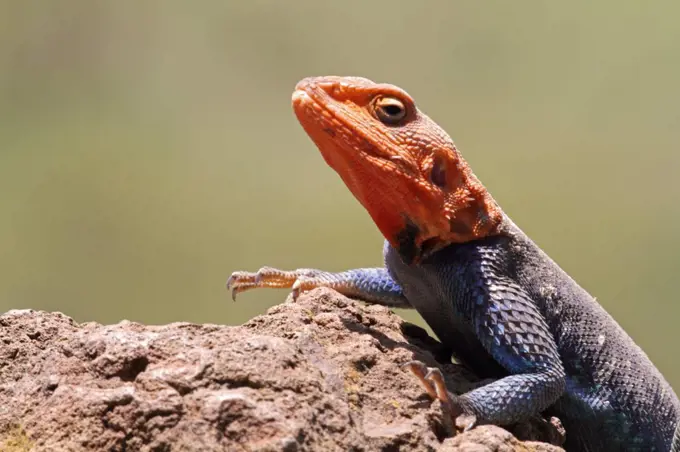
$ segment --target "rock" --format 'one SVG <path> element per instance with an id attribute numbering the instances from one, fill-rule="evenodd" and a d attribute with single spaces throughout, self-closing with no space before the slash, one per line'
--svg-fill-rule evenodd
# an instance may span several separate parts
<path id="1" fill-rule="evenodd" d="M 126 321 L 108 327 L 94 323 L 78 324 L 63 314 L 31 311 L 11 311 L 0 317 L 0 450 L 27 451 L 389 451 L 396 450 L 431 451 L 558 451 L 563 449 L 534 441 L 552 437 L 539 425 L 525 424 L 511 430 L 522 439 L 499 427 L 481 426 L 447 439 L 437 402 L 432 402 L 411 375 L 399 369 L 399 364 L 415 359 L 442 368 L 452 391 L 465 391 L 475 386 L 474 378 L 458 365 L 437 363 L 438 343 L 418 327 L 408 324 L 383 307 L 363 305 L 328 289 L 316 289 L 294 301 L 290 300 L 238 327 L 178 323 L 161 326 L 147 326 Z"/>

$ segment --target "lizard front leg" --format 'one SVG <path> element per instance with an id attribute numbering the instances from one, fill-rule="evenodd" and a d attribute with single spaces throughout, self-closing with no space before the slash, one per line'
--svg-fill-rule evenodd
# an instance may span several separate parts
<path id="1" fill-rule="evenodd" d="M 556 343 L 535 303 L 518 285 L 506 279 L 494 277 L 490 280 L 476 278 L 477 283 L 467 301 L 462 303 L 462 313 L 471 320 L 477 338 L 490 355 L 507 371 L 509 375 L 461 395 L 450 394 L 445 390 L 443 380 L 438 369 L 427 371 L 422 364 L 411 362 L 403 367 L 412 372 L 431 397 L 440 399 L 445 416 L 451 416 L 450 423 L 459 429 L 466 430 L 477 424 L 507 425 L 528 420 L 548 408 L 563 394 L 566 384 L 565 373 Z"/>
<path id="2" fill-rule="evenodd" d="M 464 394 L 458 398 L 482 423 L 508 424 L 526 420 L 549 407 L 563 394 L 566 387 L 565 370 L 554 338 L 535 301 L 517 284 L 511 280 L 497 275 L 487 275 L 485 283 L 477 287 L 472 300 L 473 323 L 476 335 L 485 349 L 510 375 Z"/>
<path id="3" fill-rule="evenodd" d="M 390 307 L 407 308 L 412 308 L 403 293 L 400 285 L 393 280 L 385 268 L 367 268 L 355 269 L 337 273 L 305 268 L 289 271 L 268 267 L 264 267 L 256 272 L 248 272 L 238 271 L 233 273 L 227 282 L 227 289 L 231 291 L 234 301 L 237 294 L 249 290 L 257 288 L 291 288 L 295 299 L 301 293 L 319 287 L 329 287 L 349 297 L 359 299 L 366 302 Z"/>

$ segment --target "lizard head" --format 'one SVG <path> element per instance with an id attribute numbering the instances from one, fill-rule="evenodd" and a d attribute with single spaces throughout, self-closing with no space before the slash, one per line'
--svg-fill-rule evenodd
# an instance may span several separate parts
<path id="1" fill-rule="evenodd" d="M 432 120 L 417 109 L 413 99 L 404 90 L 392 85 L 375 83 L 364 78 L 327 76 L 307 78 L 298 83 L 292 97 L 293 108 L 300 123 L 319 149 L 325 160 L 339 175 L 353 194 L 369 213 L 380 231 L 407 263 L 415 263 L 430 254 L 452 243 L 463 243 L 498 233 L 502 220 L 502 212 L 488 192 L 471 171 L 447 133 Z"/>

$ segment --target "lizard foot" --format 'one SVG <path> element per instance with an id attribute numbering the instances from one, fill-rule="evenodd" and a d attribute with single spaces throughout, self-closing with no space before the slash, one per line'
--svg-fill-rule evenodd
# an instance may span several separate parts
<path id="1" fill-rule="evenodd" d="M 231 296 L 232 300 L 236 301 L 236 295 L 247 290 L 260 288 L 281 289 L 293 288 L 293 299 L 297 298 L 301 291 L 309 290 L 320 285 L 314 278 L 325 272 L 308 268 L 300 268 L 296 270 L 280 270 L 276 268 L 268 267 L 263 267 L 255 272 L 233 272 L 227 281 L 227 290 L 231 290 Z"/>
<path id="2" fill-rule="evenodd" d="M 416 361 L 411 361 L 400 366 L 404 369 L 409 371 L 417 378 L 421 385 L 430 396 L 440 402 L 444 416 L 444 426 L 449 434 L 453 435 L 456 431 L 463 432 L 470 430 L 475 426 L 477 420 L 474 414 L 466 413 L 458 402 L 457 397 L 447 390 L 445 381 L 440 369 L 436 368 L 428 369 L 422 362 Z"/>
<path id="3" fill-rule="evenodd" d="M 301 292 L 310 290 L 323 285 L 325 281 L 323 277 L 326 272 L 313 269 L 300 269 L 289 271 L 281 270 L 270 267 L 262 267 L 256 272 L 251 272 L 239 271 L 232 273 L 226 284 L 227 289 L 231 291 L 232 299 L 236 301 L 236 295 L 245 291 L 257 288 L 292 288 L 293 299 L 296 299 Z"/>

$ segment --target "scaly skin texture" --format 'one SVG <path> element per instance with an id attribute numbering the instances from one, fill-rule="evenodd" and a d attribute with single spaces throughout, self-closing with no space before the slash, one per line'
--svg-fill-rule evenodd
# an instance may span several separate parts
<path id="1" fill-rule="evenodd" d="M 325 159 L 368 212 L 386 239 L 384 250 L 385 267 L 331 273 L 309 268 L 288 272 L 266 267 L 255 273 L 235 272 L 227 283 L 233 294 L 257 287 L 292 287 L 294 293 L 328 285 L 347 295 L 381 305 L 416 309 L 455 357 L 470 366 L 480 378 L 498 378 L 493 382 L 462 395 L 448 394 L 437 371 L 428 372 L 416 363 L 405 363 L 432 397 L 438 397 L 455 426 L 466 429 L 481 423 L 511 424 L 542 413 L 559 417 L 565 427 L 567 451 L 668 451 L 680 416 L 680 402 L 666 380 L 617 322 L 509 219 L 471 171 L 445 131 L 416 108 L 413 99 L 400 88 L 355 77 L 320 77 L 301 80 L 292 96 L 296 116 Z"/>

